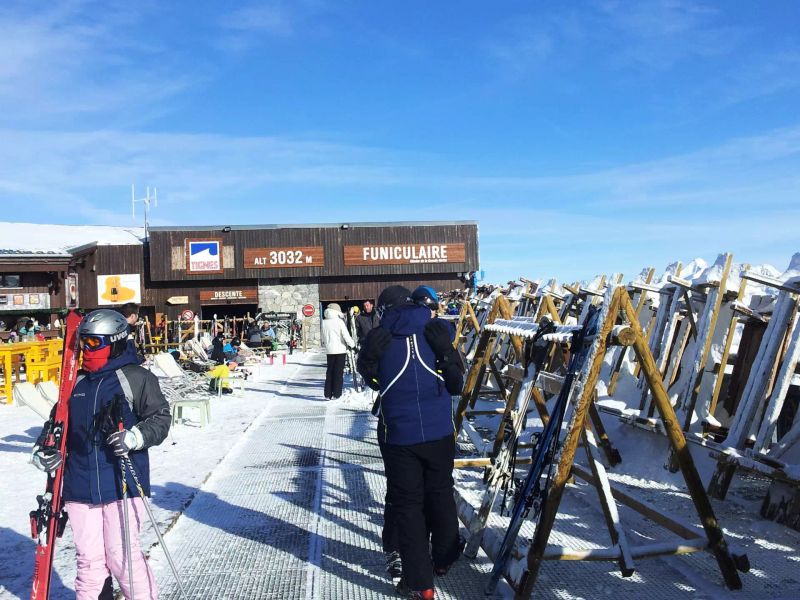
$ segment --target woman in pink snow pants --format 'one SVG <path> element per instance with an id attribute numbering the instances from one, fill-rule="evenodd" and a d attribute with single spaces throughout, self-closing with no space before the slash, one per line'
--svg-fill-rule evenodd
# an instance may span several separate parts
<path id="1" fill-rule="evenodd" d="M 128 495 L 128 523 L 124 519 L 121 460 L 127 456 L 146 496 L 150 495 L 148 447 L 160 444 L 166 437 L 171 423 L 169 406 L 161 391 L 156 377 L 141 366 L 133 345 L 128 343 L 128 324 L 124 316 L 112 310 L 101 309 L 90 313 L 82 320 L 78 333 L 81 345 L 83 364 L 69 403 L 69 420 L 66 457 L 51 448 L 43 448 L 43 439 L 38 440 L 31 461 L 40 469 L 51 472 L 64 463 L 63 496 L 76 547 L 77 571 L 75 586 L 77 600 L 113 600 L 112 574 L 127 600 L 154 600 L 158 597 L 155 579 L 140 546 L 139 536 L 146 511 L 129 467 L 127 471 Z M 126 526 L 130 535 L 130 555 L 126 546 L 124 533 Z M 133 572 L 133 582 L 129 581 L 129 564 Z"/>

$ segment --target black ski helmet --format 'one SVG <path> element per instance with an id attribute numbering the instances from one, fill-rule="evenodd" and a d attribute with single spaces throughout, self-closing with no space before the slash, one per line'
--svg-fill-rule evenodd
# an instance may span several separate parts
<path id="1" fill-rule="evenodd" d="M 82 320 L 78 330 L 79 338 L 96 338 L 111 346 L 110 359 L 121 355 L 126 347 L 129 330 L 129 326 L 125 317 L 117 311 L 108 309 L 98 309 L 87 314 Z"/>
<path id="2" fill-rule="evenodd" d="M 407 304 L 412 302 L 411 293 L 407 288 L 399 285 L 393 285 L 384 289 L 379 296 L 376 309 L 379 319 L 388 310 L 400 305 Z"/>

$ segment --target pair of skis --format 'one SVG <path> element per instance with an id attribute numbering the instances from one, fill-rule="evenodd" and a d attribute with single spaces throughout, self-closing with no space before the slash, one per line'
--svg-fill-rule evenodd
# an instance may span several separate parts
<path id="1" fill-rule="evenodd" d="M 485 589 L 487 595 L 493 594 L 508 565 L 515 541 L 524 521 L 533 509 L 533 519 L 538 522 L 547 499 L 552 470 L 560 444 L 560 435 L 574 381 L 583 369 L 591 348 L 587 341 L 593 339 L 598 330 L 600 309 L 591 306 L 582 328 L 574 333 L 571 345 L 572 355 L 566 376 L 554 405 L 552 414 L 542 432 L 536 437 L 532 463 L 514 506 L 508 528 L 496 557 L 490 579 Z"/>
<path id="2" fill-rule="evenodd" d="M 65 321 L 65 337 L 58 400 L 51 419 L 46 426 L 44 446 L 57 450 L 62 457 L 62 465 L 52 473 L 48 473 L 45 494 L 37 496 L 38 508 L 30 513 L 32 537 L 37 540 L 31 596 L 31 600 L 46 600 L 49 595 L 55 540 L 63 534 L 67 519 L 61 496 L 68 429 L 69 401 L 77 378 L 79 351 L 78 327 L 83 319 L 76 311 L 69 311 Z"/>

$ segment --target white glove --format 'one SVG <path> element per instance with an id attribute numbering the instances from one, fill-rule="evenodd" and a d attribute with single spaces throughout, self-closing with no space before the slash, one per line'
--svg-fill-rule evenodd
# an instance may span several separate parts
<path id="1" fill-rule="evenodd" d="M 49 447 L 34 446 L 33 452 L 31 456 L 31 463 L 40 470 L 51 474 L 57 470 L 63 463 L 63 457 L 57 448 Z"/>

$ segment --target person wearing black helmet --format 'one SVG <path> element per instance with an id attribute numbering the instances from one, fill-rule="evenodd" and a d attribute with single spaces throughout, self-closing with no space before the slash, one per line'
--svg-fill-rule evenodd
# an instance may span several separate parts
<path id="1" fill-rule="evenodd" d="M 52 472 L 65 461 L 62 493 L 72 529 L 77 559 L 76 598 L 82 600 L 112 597 L 111 574 L 117 579 L 126 598 L 131 598 L 131 586 L 135 590 L 136 598 L 157 599 L 155 578 L 140 548 L 139 539 L 140 525 L 146 517 L 143 501 L 139 497 L 123 500 L 119 457 L 129 456 L 146 496 L 150 493 L 149 462 L 147 448 L 159 444 L 166 438 L 171 422 L 170 409 L 153 374 L 140 366 L 135 351 L 128 343 L 128 324 L 124 316 L 113 310 L 100 309 L 85 316 L 78 329 L 83 365 L 69 401 L 69 431 L 66 457 L 38 440 L 32 455 L 32 463 L 43 471 Z M 130 513 L 128 524 L 132 553 L 128 553 L 124 543 L 123 522 L 126 511 Z M 128 488 L 137 489 L 132 476 L 128 473 Z M 133 582 L 129 581 L 128 561 L 132 562 Z"/>
<path id="2" fill-rule="evenodd" d="M 407 597 L 428 600 L 434 598 L 433 574 L 444 575 L 463 550 L 463 541 L 459 536 L 458 521 L 454 499 L 452 473 L 455 448 L 451 395 L 460 392 L 461 382 L 445 378 L 440 371 L 441 359 L 452 350 L 453 338 L 449 324 L 432 316 L 429 307 L 415 304 L 409 290 L 401 286 L 390 286 L 379 295 L 377 311 L 381 319 L 380 326 L 368 333 L 358 359 L 358 370 L 373 389 L 380 391 L 378 434 L 387 480 L 387 505 L 385 529 L 397 532 L 403 574 L 396 590 Z"/>

